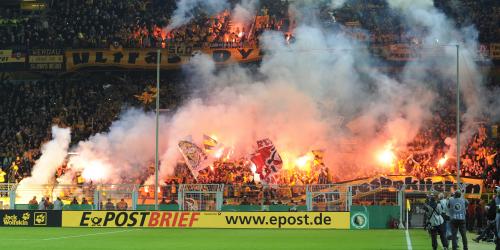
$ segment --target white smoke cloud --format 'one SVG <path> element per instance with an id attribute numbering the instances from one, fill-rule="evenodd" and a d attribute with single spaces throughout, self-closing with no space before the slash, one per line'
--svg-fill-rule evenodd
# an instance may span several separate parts
<path id="1" fill-rule="evenodd" d="M 255 14 L 256 14 L 256 10 L 259 4 L 259 0 L 244 0 L 240 3 L 236 4 L 236 5 L 232 11 L 232 17 L 233 25 L 237 25 L 241 26 L 251 24 L 254 20 Z"/>
<path id="2" fill-rule="evenodd" d="M 414 8 L 421 9 L 429 9 L 434 6 L 433 5 L 433 0 L 414 0 L 410 1 L 404 0 L 387 0 L 387 2 L 391 8 L 396 8 L 403 11 L 410 11 Z"/>
<path id="3" fill-rule="evenodd" d="M 170 117 L 161 116 L 160 129 L 161 179 L 170 176 L 180 156 L 177 146 L 178 141 L 190 135 L 195 143 L 201 144 L 203 134 L 215 134 L 220 142 L 235 149 L 235 158 L 246 157 L 253 152 L 256 140 L 269 137 L 285 160 L 301 156 L 313 149 L 326 149 L 325 161 L 337 178 L 343 180 L 384 171 L 375 160 L 377 152 L 389 145 L 397 149 L 403 149 L 430 120 L 432 107 L 439 98 L 434 88 L 441 83 L 453 82 L 455 78 L 455 47 L 434 46 L 436 39 L 447 44 L 460 43 L 463 48 L 460 55 L 461 65 L 460 72 L 462 93 L 467 111 L 464 117 L 466 131 L 473 131 L 474 120 L 482 116 L 481 110 L 490 110 L 480 96 L 484 94 L 481 75 L 476 66 L 473 53 L 477 44 L 477 35 L 472 28 L 457 30 L 446 16 L 429 5 L 429 1 L 416 1 L 411 8 L 402 1 L 390 1 L 391 5 L 404 16 L 406 22 L 417 31 L 424 27 L 427 33 L 422 34 L 424 51 L 431 47 L 443 55 L 425 60 L 408 62 L 402 72 L 395 77 L 379 70 L 380 63 L 371 55 L 366 46 L 340 33 L 324 30 L 312 22 L 306 22 L 307 13 L 303 13 L 302 20 L 295 31 L 296 42 L 287 46 L 282 33 L 268 32 L 261 38 L 261 45 L 266 53 L 257 72 L 236 65 L 218 70 L 209 56 L 197 55 L 184 70 L 195 87 L 195 95 Z M 104 182 L 122 182 L 123 177 L 143 180 L 149 162 L 154 161 L 154 114 L 130 109 L 113 123 L 108 132 L 96 135 L 79 144 L 75 149 L 80 155 L 70 158 L 70 165 L 88 178 Z M 178 9 L 194 9 L 184 1 L 180 1 Z"/>
<path id="4" fill-rule="evenodd" d="M 58 167 L 62 166 L 66 158 L 71 140 L 71 132 L 69 128 L 60 128 L 56 126 L 52 126 L 52 140 L 42 145 L 41 152 L 42 154 L 40 158 L 36 161 L 31 173 L 30 177 L 25 178 L 20 182 L 16 192 L 20 203 L 27 202 L 35 195 L 40 195 L 40 191 L 42 191 L 42 185 L 54 183 L 54 175 Z M 48 196 L 48 193 L 43 194 Z"/>
<path id="5" fill-rule="evenodd" d="M 297 6 L 309 6 L 324 5 L 328 6 L 333 9 L 337 9 L 343 7 L 347 0 L 327 0 L 323 1 L 319 0 L 296 0 L 292 2 L 292 5 Z"/>
<path id="6" fill-rule="evenodd" d="M 58 167 L 62 165 L 67 155 L 69 145 L 71 141 L 70 130 L 69 128 L 60 128 L 56 126 L 52 126 L 52 140 L 42 145 L 41 151 L 42 155 L 36 162 L 31 173 L 31 177 L 23 179 L 21 183 L 21 186 L 26 183 L 27 184 L 46 184 L 51 182 Z"/>
<path id="7" fill-rule="evenodd" d="M 61 179 L 69 183 L 76 172 L 81 172 L 83 177 L 87 180 L 91 180 L 98 183 L 121 183 L 126 181 L 142 179 L 147 172 L 148 164 L 154 162 L 155 152 L 155 117 L 154 113 L 146 113 L 136 109 L 126 110 L 120 119 L 112 124 L 108 133 L 101 133 L 90 137 L 87 141 L 83 141 L 78 144 L 74 150 L 79 154 L 71 157 L 68 164 L 74 170 Z M 162 138 L 168 136 L 166 124 L 168 123 L 165 117 L 161 116 L 160 125 L 160 134 Z M 166 145 L 161 141 L 160 146 L 161 151 L 165 150 Z"/>
<path id="8" fill-rule="evenodd" d="M 414 62 L 406 66 L 406 73 L 420 81 L 424 80 L 418 69 L 431 69 L 439 72 L 436 77 L 443 83 L 448 83 L 447 87 L 457 91 L 456 83 L 457 71 L 457 52 L 456 45 L 459 45 L 459 76 L 461 99 L 461 113 L 463 113 L 460 139 L 461 149 L 465 146 L 470 138 L 477 132 L 478 122 L 495 113 L 495 107 L 488 104 L 488 100 L 492 100 L 490 91 L 486 91 L 483 77 L 476 62 L 478 47 L 478 31 L 473 27 L 456 28 L 454 22 L 439 10 L 433 7 L 432 0 L 410 1 L 388 0 L 390 6 L 400 10 L 405 22 L 412 28 L 416 28 L 420 30 L 425 30 L 425 33 L 417 31 L 422 39 L 423 47 L 422 52 L 428 54 L 430 50 L 437 50 L 439 56 L 430 58 L 424 62 Z M 456 137 L 455 140 L 447 140 L 451 147 L 447 155 L 456 157 Z"/>
<path id="9" fill-rule="evenodd" d="M 220 12 L 230 7 L 226 0 L 179 0 L 177 3 L 177 7 L 172 16 L 169 24 L 166 29 L 170 31 L 181 26 L 186 24 L 193 19 L 196 18 L 196 13 L 197 9 L 201 10 L 205 13 L 210 16 Z"/>

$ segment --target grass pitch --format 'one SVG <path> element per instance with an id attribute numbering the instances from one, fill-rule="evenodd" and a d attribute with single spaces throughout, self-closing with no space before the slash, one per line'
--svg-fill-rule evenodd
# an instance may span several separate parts
<path id="1" fill-rule="evenodd" d="M 0 249 L 41 250 L 39 249 L 64 250 L 114 249 L 118 250 L 145 249 L 160 249 L 235 250 L 258 250 L 324 249 L 355 250 L 408 250 L 404 230 L 299 230 L 255 229 L 151 229 L 119 228 L 35 228 L 1 227 L 0 232 Z M 430 249 L 430 238 L 424 230 L 411 230 L 412 249 L 417 250 L 425 250 Z M 477 250 L 493 249 L 494 245 L 485 243 L 477 244 L 470 239 L 470 250 Z"/>

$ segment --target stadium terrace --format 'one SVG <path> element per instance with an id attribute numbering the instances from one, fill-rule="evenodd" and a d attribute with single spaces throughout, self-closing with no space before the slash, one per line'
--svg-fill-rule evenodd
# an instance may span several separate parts
<path id="1" fill-rule="evenodd" d="M 42 240 L 45 247 L 55 249 L 147 249 L 151 248 L 256 249 L 486 249 L 499 248 L 500 151 L 500 58 L 499 1 L 393 0 L 155 0 L 0 0 L 0 236 L 0 249 L 30 249 Z"/>

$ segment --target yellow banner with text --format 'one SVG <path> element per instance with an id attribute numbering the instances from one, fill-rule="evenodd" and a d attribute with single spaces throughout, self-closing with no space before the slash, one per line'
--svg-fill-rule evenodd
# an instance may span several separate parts
<path id="1" fill-rule="evenodd" d="M 175 228 L 279 228 L 312 229 L 350 229 L 350 212 L 198 212 L 176 211 L 64 211 L 62 218 L 62 227 L 152 227 Z"/>
<path id="2" fill-rule="evenodd" d="M 106 49 L 100 50 L 96 49 L 78 50 L 68 50 L 65 52 L 66 60 L 66 69 L 69 71 L 85 68 L 94 67 L 115 67 L 122 68 L 155 69 L 157 66 L 157 50 L 153 49 L 123 49 Z M 188 63 L 195 56 L 199 54 L 204 54 L 212 59 L 216 65 L 221 65 L 236 63 L 254 62 L 260 60 L 262 56 L 259 48 L 196 48 L 189 46 L 174 46 L 160 50 L 160 67 L 163 69 L 177 69 Z"/>

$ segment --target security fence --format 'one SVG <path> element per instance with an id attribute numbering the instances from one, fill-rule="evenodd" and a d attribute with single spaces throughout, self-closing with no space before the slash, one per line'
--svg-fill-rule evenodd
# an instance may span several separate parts
<path id="1" fill-rule="evenodd" d="M 310 211 L 348 211 L 351 205 L 398 205 L 397 190 L 378 190 L 367 192 L 360 192 L 352 193 L 352 186 L 331 184 L 299 186 L 275 185 L 247 185 L 237 184 L 233 185 L 217 184 L 181 184 L 179 185 L 160 185 L 157 190 L 160 205 L 176 205 L 174 210 L 194 210 L 215 211 L 234 206 L 253 206 L 257 207 L 282 206 L 301 208 Z M 58 197 L 62 199 L 69 210 L 71 202 L 81 205 L 83 199 L 85 204 L 91 205 L 94 210 L 104 209 L 106 202 L 118 203 L 121 199 L 128 203 L 128 208 L 132 210 L 150 210 L 154 208 L 155 200 L 155 185 L 129 185 L 125 184 L 107 185 L 34 185 L 2 184 L 0 188 L 0 194 L 4 201 L 8 201 L 9 208 L 14 209 L 32 202 L 34 197 L 39 204 L 41 197 L 53 201 Z"/>
<path id="2" fill-rule="evenodd" d="M 58 198 L 62 200 L 64 204 L 63 210 L 105 210 L 110 202 L 114 210 L 119 202 L 126 203 L 127 210 L 155 210 L 155 192 L 158 192 L 159 202 L 159 210 L 182 211 L 351 211 L 352 207 L 379 207 L 397 211 L 390 215 L 396 218 L 402 223 L 406 224 L 406 214 L 408 210 L 409 226 L 418 227 L 423 226 L 424 216 L 423 204 L 429 194 L 442 192 L 448 195 L 456 190 L 455 185 L 451 184 L 423 187 L 410 186 L 405 184 L 397 185 L 382 185 L 378 184 L 368 185 L 324 184 L 300 186 L 274 185 L 258 185 L 194 184 L 160 185 L 156 191 L 154 185 L 130 185 L 126 184 L 108 185 L 34 185 L 0 184 L 0 208 L 5 209 L 51 209 L 51 206 L 47 207 L 40 203 L 42 197 L 51 202 Z M 467 185 L 460 188 L 467 193 Z"/>
<path id="3" fill-rule="evenodd" d="M 220 211 L 222 206 L 223 200 L 223 184 L 184 184 L 179 186 L 178 202 L 180 210 L 191 211 Z"/>

